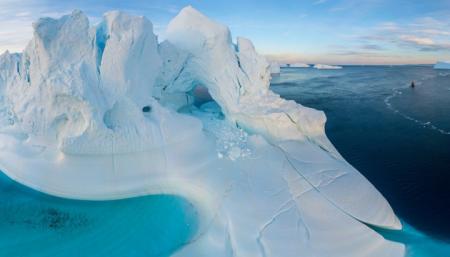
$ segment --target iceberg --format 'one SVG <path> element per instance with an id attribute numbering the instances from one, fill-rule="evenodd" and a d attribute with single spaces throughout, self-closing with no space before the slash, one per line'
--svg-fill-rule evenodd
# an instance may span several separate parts
<path id="1" fill-rule="evenodd" d="M 450 69 L 450 61 L 439 61 L 434 65 L 434 69 Z"/>
<path id="2" fill-rule="evenodd" d="M 315 64 L 313 67 L 316 69 L 342 69 L 342 66 L 324 65 L 326 64 Z"/>
<path id="3" fill-rule="evenodd" d="M 309 64 L 301 63 L 292 63 L 294 64 L 290 64 L 289 67 L 298 68 L 309 68 L 310 66 Z"/>
<path id="4" fill-rule="evenodd" d="M 284 63 L 279 65 L 281 66 L 279 67 L 288 68 L 309 68 L 310 66 L 309 64 L 301 63 Z"/>
<path id="5" fill-rule="evenodd" d="M 116 11 L 106 13 L 99 25 L 91 27 L 87 18 L 80 10 L 59 19 L 43 18 L 34 23 L 34 36 L 22 54 L 11 54 L 7 52 L 0 57 L 0 170 L 15 181 L 41 192 L 65 198 L 95 200 L 119 199 L 151 194 L 168 194 L 180 196 L 191 202 L 198 211 L 199 227 L 194 238 L 172 256 L 190 256 L 274 256 L 335 256 L 396 257 L 405 255 L 405 245 L 384 239 L 372 226 L 395 230 L 401 229 L 402 225 L 385 199 L 367 179 L 341 157 L 325 134 L 326 117 L 323 112 L 284 99 L 270 90 L 270 63 L 257 53 L 251 41 L 240 37 L 234 43 L 227 27 L 210 19 L 190 6 L 184 8 L 168 25 L 165 41 L 159 43 L 150 20 Z M 199 91 L 212 100 L 199 104 Z"/>

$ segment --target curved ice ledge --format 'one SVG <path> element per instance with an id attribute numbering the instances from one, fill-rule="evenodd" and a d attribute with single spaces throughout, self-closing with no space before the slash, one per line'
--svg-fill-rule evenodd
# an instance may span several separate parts
<path id="1" fill-rule="evenodd" d="M 358 256 L 395 257 L 404 255 L 404 246 L 387 240 L 364 224 L 400 230 L 401 224 L 384 198 L 363 176 L 343 159 L 328 140 L 324 132 L 325 116 L 322 112 L 283 99 L 269 90 L 270 72 L 269 63 L 257 53 L 249 40 L 239 37 L 234 45 L 228 28 L 209 19 L 191 7 L 186 7 L 169 24 L 164 42 L 158 43 L 149 20 L 117 12 L 106 13 L 100 25 L 91 28 L 85 15 L 78 11 L 57 20 L 46 18 L 34 23 L 34 36 L 23 54 L 3 54 L 0 58 L 0 169 L 16 181 L 45 193 L 74 199 L 117 199 L 149 194 L 175 194 L 186 198 L 197 207 L 201 223 L 196 238 L 173 256 Z M 198 104 L 201 94 L 214 102 Z"/>

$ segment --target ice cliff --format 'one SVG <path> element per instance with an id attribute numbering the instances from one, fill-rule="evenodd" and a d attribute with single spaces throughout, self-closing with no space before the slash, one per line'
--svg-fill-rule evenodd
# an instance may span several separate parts
<path id="1" fill-rule="evenodd" d="M 268 61 L 257 53 L 249 39 L 239 38 L 234 43 L 227 27 L 211 20 L 191 7 L 185 7 L 168 25 L 165 41 L 159 43 L 149 20 L 117 12 L 108 12 L 97 26 L 91 27 L 85 15 L 78 10 L 59 19 L 43 18 L 34 24 L 34 37 L 22 54 L 4 53 L 0 58 L 0 169 L 14 180 L 43 192 L 67 198 L 100 200 L 124 198 L 150 194 L 177 194 L 191 201 L 198 210 L 200 222 L 196 237 L 173 256 L 243 256 L 279 257 L 320 256 L 396 257 L 404 255 L 404 246 L 385 239 L 366 224 L 391 229 L 401 229 L 401 224 L 385 199 L 363 176 L 342 158 L 326 137 L 324 127 L 326 120 L 324 113 L 284 99 L 270 90 L 270 70 Z"/>

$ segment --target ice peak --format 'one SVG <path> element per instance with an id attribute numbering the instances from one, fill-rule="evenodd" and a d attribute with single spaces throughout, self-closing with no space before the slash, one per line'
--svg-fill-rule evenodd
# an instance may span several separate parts
<path id="1" fill-rule="evenodd" d="M 56 30 L 60 27 L 66 24 L 85 24 L 89 25 L 89 22 L 87 16 L 80 10 L 73 10 L 72 13 L 65 15 L 58 19 L 48 17 L 44 18 L 40 18 L 38 21 L 33 23 L 33 27 L 35 31 L 35 33 L 41 34 L 42 33 L 49 33 L 50 28 L 51 29 Z"/>
<path id="2" fill-rule="evenodd" d="M 168 34 L 171 34 L 172 40 L 175 40 L 174 36 L 172 31 L 176 31 L 181 32 L 183 36 L 179 36 L 180 40 L 187 41 L 194 40 L 196 41 L 205 39 L 205 37 L 212 41 L 216 42 L 219 40 L 225 39 L 227 44 L 231 44 L 231 33 L 227 27 L 209 18 L 191 6 L 187 6 L 181 10 L 177 16 L 169 23 L 167 31 Z M 184 39 L 182 38 L 188 34 L 192 34 L 193 38 Z M 201 38 L 196 38 L 198 36 Z"/>
<path id="3" fill-rule="evenodd" d="M 243 51 L 247 51 L 256 52 L 255 48 L 253 44 L 249 39 L 242 37 L 237 37 L 237 41 L 238 49 L 239 52 Z"/>
<path id="4" fill-rule="evenodd" d="M 106 12 L 103 16 L 104 21 L 111 27 L 114 22 L 114 26 L 120 26 L 126 29 L 131 29 L 132 25 L 136 23 L 141 23 L 146 25 L 143 26 L 150 26 L 150 28 L 153 32 L 153 26 L 150 20 L 149 20 L 144 16 L 137 16 L 131 15 L 125 12 L 117 10 L 113 10 L 113 11 Z"/>
<path id="5" fill-rule="evenodd" d="M 196 16 L 208 19 L 210 19 L 202 13 L 196 9 L 191 5 L 189 5 L 181 9 L 178 15 L 183 15 Z"/>

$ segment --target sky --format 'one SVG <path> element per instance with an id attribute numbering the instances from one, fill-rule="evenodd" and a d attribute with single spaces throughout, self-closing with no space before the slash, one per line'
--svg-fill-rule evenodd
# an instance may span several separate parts
<path id="1" fill-rule="evenodd" d="M 153 23 L 155 32 L 160 40 L 164 40 L 164 31 L 169 21 L 185 6 L 191 5 L 211 18 L 230 27 L 232 37 L 242 36 L 252 40 L 257 50 L 271 59 L 287 63 L 299 62 L 308 63 L 341 64 L 425 64 L 434 63 L 439 60 L 450 60 L 450 0 L 276 0 L 268 1 L 232 0 L 224 1 L 202 0 L 138 0 L 134 1 L 106 0 L 93 1 L 89 0 L 0 0 L 0 53 L 5 51 L 18 52 L 22 51 L 32 36 L 32 23 L 40 17 L 59 17 L 77 8 L 87 14 L 92 24 L 99 23 L 103 13 L 110 10 L 121 10 L 134 14 L 146 16 Z"/>

